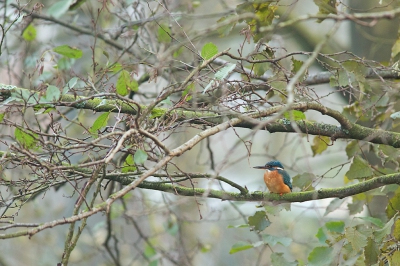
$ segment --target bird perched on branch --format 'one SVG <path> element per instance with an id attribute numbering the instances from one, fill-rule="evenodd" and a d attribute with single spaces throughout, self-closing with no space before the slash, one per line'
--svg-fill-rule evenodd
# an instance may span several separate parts
<path id="1" fill-rule="evenodd" d="M 282 197 L 282 194 L 289 193 L 292 191 L 292 187 L 291 180 L 289 174 L 285 171 L 283 165 L 278 161 L 271 161 L 262 166 L 256 166 L 252 168 L 259 169 L 265 169 L 264 177 L 264 181 L 270 192 L 280 194 Z"/>

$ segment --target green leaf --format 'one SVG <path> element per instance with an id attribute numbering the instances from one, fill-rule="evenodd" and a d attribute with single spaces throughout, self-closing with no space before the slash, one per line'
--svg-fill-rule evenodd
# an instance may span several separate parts
<path id="1" fill-rule="evenodd" d="M 342 199 L 336 198 L 334 199 L 333 199 L 327 207 L 325 212 L 324 215 L 325 216 L 330 213 L 334 211 L 340 207 L 346 199 Z"/>
<path id="2" fill-rule="evenodd" d="M 50 102 L 60 101 L 59 100 L 61 96 L 61 93 L 59 88 L 55 86 L 51 85 L 50 84 L 47 88 L 46 93 L 46 100 Z"/>
<path id="3" fill-rule="evenodd" d="M 248 217 L 248 223 L 254 230 L 258 231 L 262 231 L 272 223 L 268 220 L 268 219 L 265 211 L 258 211 L 252 216 Z"/>
<path id="4" fill-rule="evenodd" d="M 379 247 L 376 242 L 372 238 L 368 238 L 367 245 L 364 250 L 365 264 L 366 265 L 373 265 L 378 262 L 378 257 L 380 253 Z"/>
<path id="5" fill-rule="evenodd" d="M 253 64 L 248 68 L 252 69 L 252 70 L 256 76 L 261 76 L 266 72 L 271 69 L 271 63 L 267 62 L 263 62 L 265 63 L 255 63 Z M 265 60 L 265 55 L 263 54 L 258 54 L 254 56 L 254 60 Z"/>
<path id="6" fill-rule="evenodd" d="M 349 210 L 350 215 L 353 215 L 362 211 L 363 211 L 365 203 L 366 203 L 366 198 L 365 193 L 362 193 L 352 196 L 352 203 L 347 204 L 347 207 Z"/>
<path id="7" fill-rule="evenodd" d="M 305 120 L 306 118 L 305 114 L 303 112 L 296 110 L 290 110 L 292 111 L 288 111 L 283 114 L 283 117 L 291 121 L 294 120 L 294 121 Z"/>
<path id="8" fill-rule="evenodd" d="M 212 246 L 208 244 L 202 244 L 200 250 L 201 253 L 207 253 L 211 251 L 212 250 Z"/>
<path id="9" fill-rule="evenodd" d="M 6 113 L 0 113 L 0 124 L 2 122 L 4 118 Z"/>
<path id="10" fill-rule="evenodd" d="M 369 165 L 368 162 L 367 162 L 359 156 L 355 156 L 349 170 L 348 170 L 346 174 L 347 178 L 351 180 L 354 179 L 364 178 L 371 177 L 372 175 L 372 170 L 371 170 Z"/>
<path id="11" fill-rule="evenodd" d="M 121 170 L 122 173 L 135 172 L 137 168 L 135 166 L 134 160 L 132 154 L 129 154 L 125 160 L 123 164 L 123 166 Z"/>
<path id="12" fill-rule="evenodd" d="M 38 148 L 37 143 L 38 145 L 38 134 L 35 133 L 29 130 L 17 128 L 15 128 L 15 130 L 14 134 L 15 138 L 20 145 L 26 149 L 32 149 L 36 150 Z"/>
<path id="13" fill-rule="evenodd" d="M 63 57 L 57 61 L 57 65 L 54 66 L 54 68 L 60 70 L 64 70 L 71 69 L 71 68 L 75 61 L 75 59 L 66 57 L 65 56 Z"/>
<path id="14" fill-rule="evenodd" d="M 76 84 L 78 80 L 78 78 L 77 77 L 73 77 L 73 79 L 72 77 L 64 87 L 62 92 L 62 96 L 63 95 L 67 94 L 69 90 L 73 88 Z"/>
<path id="15" fill-rule="evenodd" d="M 221 80 L 227 77 L 230 73 L 231 72 L 235 69 L 236 65 L 237 64 L 227 64 L 226 66 L 221 69 L 215 74 L 215 78 L 219 80 Z"/>
<path id="16" fill-rule="evenodd" d="M 153 109 L 152 109 L 150 118 L 153 119 L 159 117 L 160 117 L 166 113 L 166 109 L 160 108 L 155 108 Z"/>
<path id="17" fill-rule="evenodd" d="M 296 266 L 299 264 L 295 262 L 297 261 L 291 262 L 290 262 L 284 258 L 283 253 L 272 253 L 270 257 L 271 258 L 271 262 L 272 266 Z"/>
<path id="18" fill-rule="evenodd" d="M 147 160 L 148 156 L 146 152 L 140 149 L 139 149 L 135 152 L 134 157 L 134 162 L 137 164 L 142 164 Z"/>
<path id="19" fill-rule="evenodd" d="M 312 144 L 311 148 L 313 152 L 313 156 L 320 154 L 328 148 L 328 144 L 330 143 L 330 137 L 322 136 L 315 136 L 313 142 L 313 146 Z"/>
<path id="20" fill-rule="evenodd" d="M 345 223 L 342 221 L 330 221 L 325 224 L 325 226 L 329 231 L 338 233 L 342 233 L 344 230 Z"/>
<path id="21" fill-rule="evenodd" d="M 355 228 L 353 227 L 347 227 L 346 230 L 345 234 L 346 238 L 352 246 L 353 250 L 357 252 L 367 245 L 367 237 Z"/>
<path id="22" fill-rule="evenodd" d="M 67 12 L 69 8 L 73 1 L 74 0 L 59 0 L 48 9 L 47 14 L 55 18 L 59 18 L 60 17 Z"/>
<path id="23" fill-rule="evenodd" d="M 285 209 L 285 204 L 280 204 L 278 205 L 267 205 L 263 206 L 265 211 L 269 214 L 271 214 L 275 216 L 281 212 L 281 211 Z"/>
<path id="24" fill-rule="evenodd" d="M 230 248 L 229 254 L 233 254 L 238 252 L 241 251 L 253 248 L 254 247 L 253 244 L 250 244 L 246 242 L 239 242 L 235 244 L 234 244 L 231 249 Z"/>
<path id="25" fill-rule="evenodd" d="M 171 36 L 171 32 L 170 28 L 166 25 L 160 25 L 160 27 L 158 29 L 158 41 L 162 43 L 170 43 L 172 39 Z"/>
<path id="26" fill-rule="evenodd" d="M 316 235 L 315 235 L 318 239 L 320 243 L 325 243 L 325 242 L 327 239 L 327 237 L 323 227 L 320 227 L 318 230 Z"/>
<path id="27" fill-rule="evenodd" d="M 396 112 L 392 114 L 391 113 L 390 118 L 395 119 L 399 119 L 400 117 L 400 112 Z"/>
<path id="28" fill-rule="evenodd" d="M 220 80 L 221 80 L 227 77 L 231 71 L 232 72 L 235 69 L 236 65 L 234 64 L 227 64 L 227 65 L 218 71 L 215 75 L 215 79 Z M 203 92 L 204 93 L 212 86 L 216 84 L 214 80 L 212 80 L 205 88 Z"/>
<path id="29" fill-rule="evenodd" d="M 110 66 L 108 70 L 114 73 L 116 73 L 122 70 L 122 65 L 120 63 L 116 63 L 114 64 L 111 66 Z"/>
<path id="30" fill-rule="evenodd" d="M 314 266 L 329 265 L 332 260 L 332 253 L 333 249 L 330 247 L 315 247 L 310 253 L 308 257 L 308 262 L 310 263 L 306 265 Z"/>
<path id="31" fill-rule="evenodd" d="M 330 86 L 335 87 L 339 86 L 340 87 L 345 87 L 349 85 L 349 73 L 343 70 L 337 72 L 337 76 L 333 75 L 330 78 Z"/>
<path id="32" fill-rule="evenodd" d="M 97 133 L 98 130 L 106 126 L 107 126 L 108 121 L 110 113 L 108 112 L 100 115 L 95 121 L 92 126 L 89 130 L 89 132 L 93 134 Z"/>
<path id="33" fill-rule="evenodd" d="M 297 175 L 292 178 L 292 183 L 294 187 L 298 187 L 301 188 L 302 191 L 310 191 L 314 190 L 314 187 L 312 185 L 312 183 L 315 179 L 315 175 L 311 173 L 303 173 Z"/>
<path id="34" fill-rule="evenodd" d="M 393 226 L 396 215 L 394 215 L 385 225 L 382 229 L 377 230 L 373 232 L 374 238 L 375 236 L 375 241 L 378 243 L 380 243 L 385 237 L 391 233 L 392 226 Z"/>
<path id="35" fill-rule="evenodd" d="M 292 243 L 292 239 L 287 237 L 285 237 L 273 236 L 268 234 L 264 234 L 262 235 L 264 242 L 265 243 L 271 245 L 269 246 L 274 246 L 278 243 L 279 243 L 284 246 L 287 247 Z"/>
<path id="36" fill-rule="evenodd" d="M 129 72 L 125 70 L 122 70 L 116 84 L 116 93 L 122 96 L 126 96 L 129 92 L 129 90 L 134 91 L 138 91 L 138 85 L 137 81 L 132 78 L 131 77 Z"/>
<path id="37" fill-rule="evenodd" d="M 178 57 L 185 51 L 185 47 L 183 46 L 180 47 L 176 50 L 175 50 L 173 54 L 173 58 L 177 58 Z"/>
<path id="38" fill-rule="evenodd" d="M 201 51 L 201 55 L 205 61 L 211 58 L 217 54 L 218 52 L 218 47 L 214 44 L 211 42 L 204 45 Z"/>
<path id="39" fill-rule="evenodd" d="M 227 229 L 228 228 L 247 228 L 250 226 L 247 224 L 242 224 L 240 225 L 228 225 Z"/>
<path id="40" fill-rule="evenodd" d="M 358 218 L 371 223 L 379 227 L 379 228 L 383 228 L 384 224 L 380 219 L 368 216 L 366 217 L 356 217 Z"/>
<path id="41" fill-rule="evenodd" d="M 166 99 L 160 102 L 161 103 L 165 105 L 166 106 L 171 106 L 172 108 L 173 104 L 170 98 L 171 97 L 167 97 Z"/>
<path id="42" fill-rule="evenodd" d="M 35 27 L 34 27 L 31 22 L 31 24 L 28 25 L 23 32 L 22 37 L 27 41 L 31 41 L 35 40 L 36 36 L 37 36 L 37 32 Z"/>
<path id="43" fill-rule="evenodd" d="M 71 58 L 77 59 L 82 57 L 83 53 L 82 50 L 66 45 L 63 45 L 53 48 L 53 51 L 66 57 Z"/>
<path id="44" fill-rule="evenodd" d="M 157 254 L 157 253 L 147 242 L 145 246 L 144 253 L 145 257 L 149 259 L 153 257 L 153 256 Z"/>
<path id="45" fill-rule="evenodd" d="M 364 86 L 363 90 L 364 89 L 366 88 L 365 85 L 369 86 L 368 85 L 368 83 L 364 84 L 365 80 L 365 74 L 367 69 L 364 64 L 353 60 L 349 60 L 344 62 L 343 61 L 342 65 L 346 71 L 353 73 L 356 79 L 359 83 L 359 86 Z"/>

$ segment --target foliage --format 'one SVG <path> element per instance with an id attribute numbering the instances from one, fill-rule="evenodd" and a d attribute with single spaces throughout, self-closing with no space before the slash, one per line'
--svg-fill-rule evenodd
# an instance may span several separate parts
<path id="1" fill-rule="evenodd" d="M 399 259 L 400 223 L 399 217 L 400 203 L 400 137 L 398 80 L 400 41 L 394 25 L 400 11 L 397 2 L 381 1 L 368 8 L 328 0 L 288 1 L 237 1 L 227 6 L 215 1 L 166 1 L 160 2 L 126 1 L 63 1 L 38 3 L 3 1 L 0 5 L 4 15 L 0 24 L 0 125 L 0 167 L 1 247 L 0 264 L 53 264 L 56 260 L 65 265 L 198 265 L 215 260 L 214 265 L 393 265 Z M 292 177 L 293 192 L 282 195 L 268 193 L 262 181 L 262 174 L 251 167 L 272 160 L 280 160 Z M 31 241 L 17 244 L 32 253 L 12 256 L 13 238 Z M 54 250 L 52 257 L 40 259 L 37 255 L 43 245 Z M 361 36 L 373 36 L 360 45 L 349 45 L 360 41 Z M 351 25 L 353 32 L 349 36 L 346 25 Z"/>

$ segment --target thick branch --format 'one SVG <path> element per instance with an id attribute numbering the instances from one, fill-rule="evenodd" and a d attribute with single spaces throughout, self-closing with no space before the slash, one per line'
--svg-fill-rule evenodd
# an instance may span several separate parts
<path id="1" fill-rule="evenodd" d="M 395 148 L 400 148 L 400 133 L 377 129 L 373 129 L 352 123 L 344 116 L 339 112 L 314 102 L 300 102 L 292 105 L 290 109 L 303 111 L 314 110 L 334 118 L 341 124 L 341 127 L 323 123 L 307 121 L 295 121 L 299 128 L 303 133 L 313 135 L 330 136 L 333 140 L 340 139 L 353 139 L 367 141 L 372 143 L 389 145 Z M 119 100 L 112 100 L 93 97 L 89 98 L 85 97 L 66 94 L 62 96 L 59 102 L 46 104 L 42 104 L 44 108 L 54 106 L 67 106 L 79 109 L 88 109 L 100 112 L 118 112 L 136 115 L 137 111 L 130 103 Z M 188 123 L 206 125 L 217 125 L 223 123 L 227 117 L 231 118 L 235 117 L 235 114 L 224 116 L 212 112 L 202 111 L 188 111 L 179 109 L 169 110 L 166 108 L 155 107 L 151 112 L 152 117 L 160 117 L 167 113 L 177 118 L 176 121 L 184 121 Z M 235 127 L 239 127 L 251 129 L 263 122 L 257 119 L 267 117 L 280 111 L 285 105 L 274 106 L 259 112 L 255 112 L 243 115 L 235 122 Z M 36 92 L 8 85 L 0 84 L 0 97 L 4 101 L 13 95 L 35 95 L 29 99 L 38 97 Z M 277 122 L 272 122 L 265 125 L 264 129 L 272 133 L 277 132 L 298 132 L 293 129 L 289 121 L 281 120 L 277 120 Z M 148 107 L 143 105 L 141 108 L 145 109 Z M 115 94 L 106 94 L 110 97 Z"/>
<path id="2" fill-rule="evenodd" d="M 190 188 L 177 185 L 145 181 L 137 186 L 141 188 L 155 190 L 172 193 L 181 196 L 202 196 L 208 198 L 214 198 L 223 200 L 242 201 L 267 201 L 290 202 L 302 202 L 330 198 L 344 198 L 368 191 L 385 185 L 394 184 L 400 185 L 400 173 L 396 173 L 377 177 L 355 184 L 344 187 L 321 189 L 313 191 L 288 193 L 281 196 L 279 194 L 256 192 L 244 194 L 217 190 L 211 190 L 200 188 Z M 133 181 L 129 178 L 113 178 L 113 180 L 118 180 L 121 184 L 126 185 Z"/>

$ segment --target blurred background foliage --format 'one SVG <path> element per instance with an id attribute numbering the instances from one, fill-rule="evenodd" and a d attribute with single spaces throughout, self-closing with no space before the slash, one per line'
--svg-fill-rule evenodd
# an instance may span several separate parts
<path id="1" fill-rule="evenodd" d="M 189 124 L 170 114 L 171 110 L 204 111 L 226 117 L 288 104 L 288 85 L 319 45 L 323 43 L 318 56 L 295 83 L 294 102 L 315 101 L 339 112 L 354 124 L 398 133 L 400 125 L 396 116 L 398 109 L 397 61 L 400 52 L 398 34 L 398 1 L 326 1 L 322 0 L 284 1 L 136 1 L 132 0 L 92 1 L 63 0 L 34 2 L 1 1 L 0 83 L 27 89 L 28 95 L 15 94 L 1 105 L 1 232 L 2 236 L 41 224 L 73 215 L 87 181 L 97 167 L 89 164 L 107 156 L 119 138 L 107 133 L 127 131 L 138 123 L 171 149 L 185 142 L 213 123 Z M 68 261 L 74 265 L 398 265 L 399 223 L 397 216 L 400 206 L 398 185 L 392 184 L 349 197 L 301 202 L 247 202 L 211 199 L 201 196 L 185 197 L 151 189 L 137 188 L 113 203 L 108 213 L 97 213 L 89 218 Z M 167 182 L 196 173 L 204 176 L 178 183 L 182 186 L 238 192 L 235 188 L 214 178 L 222 176 L 252 191 L 267 192 L 261 173 L 251 167 L 272 160 L 280 160 L 293 178 L 294 192 L 343 187 L 379 176 L 399 172 L 399 153 L 396 148 L 363 140 L 336 139 L 334 135 L 310 135 L 233 127 L 208 138 L 180 156 L 173 159 L 158 172 L 162 177 L 154 175 L 147 181 Z M 66 235 L 83 224 L 79 222 L 70 229 L 66 223 L 33 235 L 6 239 L 0 242 L 0 265 L 53 265 L 63 259 L 67 248 Z M 107 168 L 108 173 L 125 173 L 137 178 L 162 158 L 162 151 L 141 134 L 129 138 L 126 149 Z M 98 107 L 116 99 L 131 99 L 142 106 L 158 106 L 137 121 L 135 115 L 120 112 L 98 112 L 75 105 L 62 104 L 65 95 L 96 97 Z M 120 182 L 100 179 L 100 190 L 93 186 L 85 200 L 98 204 L 123 187 Z M 286 116 L 289 122 L 305 120 L 340 126 L 336 119 L 311 110 Z M 41 163 L 56 167 L 62 165 L 90 166 L 88 172 L 49 171 L 40 167 Z M 196 67 L 227 48 L 230 55 L 218 58 L 201 71 L 195 72 Z M 366 19 L 352 17 L 351 14 L 372 14 Z M 330 33 L 326 42 L 321 41 Z"/>

